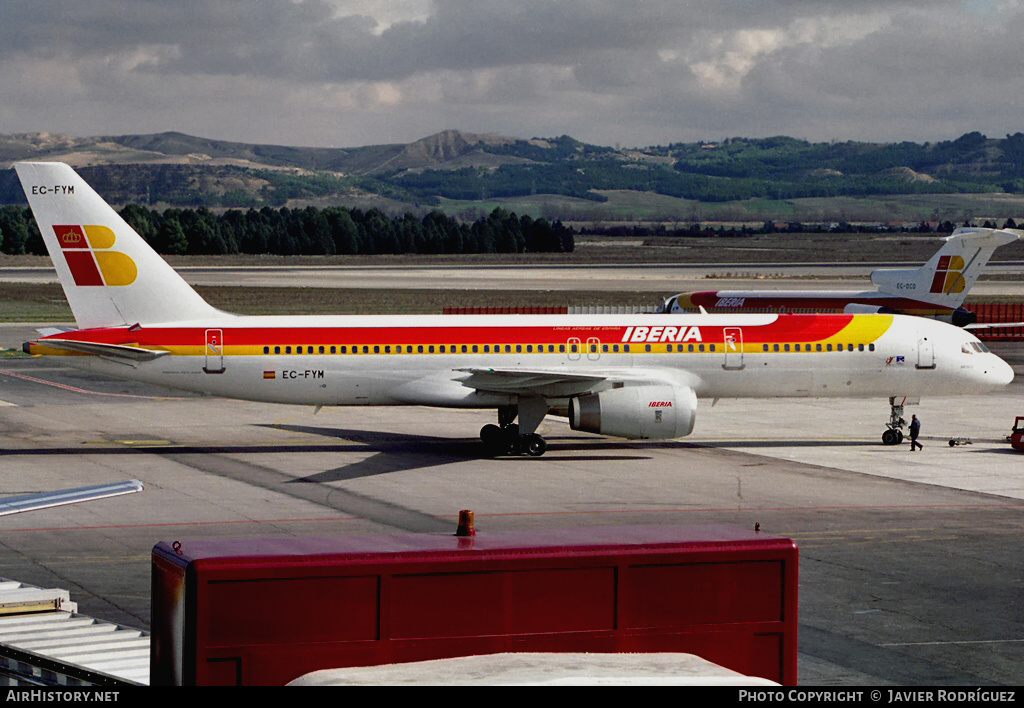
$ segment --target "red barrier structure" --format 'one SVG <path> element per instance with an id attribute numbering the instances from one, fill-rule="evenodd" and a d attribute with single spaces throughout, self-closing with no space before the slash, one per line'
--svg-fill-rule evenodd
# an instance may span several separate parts
<path id="1" fill-rule="evenodd" d="M 977 324 L 1010 323 L 1024 323 L 1024 303 L 978 303 L 965 306 L 977 315 Z M 979 339 L 987 341 L 1019 341 L 1024 340 L 1024 326 L 973 330 Z"/>
<path id="2" fill-rule="evenodd" d="M 737 672 L 791 685 L 796 683 L 798 550 L 791 540 L 726 526 L 632 526 L 450 535 L 412 534 L 389 536 L 189 541 L 157 544 L 152 551 L 152 685 L 280 685 L 315 670 L 510 652 L 678 652 L 693 654 Z"/>
<path id="3" fill-rule="evenodd" d="M 568 314 L 568 306 L 496 306 L 484 307 L 462 306 L 447 306 L 443 308 L 443 314 Z"/>

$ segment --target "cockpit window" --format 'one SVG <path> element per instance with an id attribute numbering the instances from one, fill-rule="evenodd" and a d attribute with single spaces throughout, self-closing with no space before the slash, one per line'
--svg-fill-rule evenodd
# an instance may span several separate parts
<path id="1" fill-rule="evenodd" d="M 979 342 L 969 342 L 970 347 L 975 351 L 979 353 L 989 353 L 988 349 L 983 343 Z"/>

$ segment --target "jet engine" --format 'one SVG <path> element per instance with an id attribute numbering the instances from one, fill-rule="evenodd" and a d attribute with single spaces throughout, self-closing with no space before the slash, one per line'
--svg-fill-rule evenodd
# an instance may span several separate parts
<path id="1" fill-rule="evenodd" d="M 668 439 L 686 436 L 692 432 L 695 421 L 697 402 L 695 392 L 690 388 L 667 384 L 629 386 L 571 398 L 569 404 L 569 422 L 572 429 L 631 439 Z"/>
<path id="2" fill-rule="evenodd" d="M 963 327 L 977 323 L 977 314 L 962 307 L 958 307 L 953 312 L 951 318 L 951 322 L 954 326 Z"/>

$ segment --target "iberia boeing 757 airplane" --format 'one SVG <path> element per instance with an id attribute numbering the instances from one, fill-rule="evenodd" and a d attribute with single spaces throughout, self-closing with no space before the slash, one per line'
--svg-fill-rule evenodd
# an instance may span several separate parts
<path id="1" fill-rule="evenodd" d="M 59 357 L 70 365 L 111 376 L 232 398 L 321 406 L 430 406 L 497 410 L 498 425 L 485 425 L 480 436 L 493 453 L 543 455 L 547 443 L 535 432 L 548 413 L 567 415 L 572 429 L 632 439 L 673 439 L 693 431 L 698 398 L 755 397 L 912 397 L 979 393 L 999 389 L 1013 379 L 1012 369 L 967 332 L 944 323 L 909 316 L 872 314 L 792 315 L 761 314 L 599 315 L 244 316 L 221 312 L 209 305 L 66 164 L 18 163 L 16 169 L 78 325 L 77 330 L 50 333 L 24 345 L 29 354 Z M 896 442 L 899 427 L 890 421 L 887 442 Z"/>

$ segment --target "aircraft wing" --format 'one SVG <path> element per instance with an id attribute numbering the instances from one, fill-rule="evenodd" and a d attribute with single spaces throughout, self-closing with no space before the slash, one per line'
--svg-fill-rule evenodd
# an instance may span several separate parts
<path id="1" fill-rule="evenodd" d="M 1004 322 L 1002 323 L 976 323 L 967 325 L 962 329 L 971 330 L 979 330 L 1012 327 L 1024 327 L 1024 322 Z"/>
<path id="2" fill-rule="evenodd" d="M 143 491 L 143 483 L 137 480 L 123 482 L 90 486 L 72 489 L 21 496 L 0 501 L 0 516 L 87 501 Z"/>
<path id="3" fill-rule="evenodd" d="M 57 338 L 46 338 L 28 343 L 37 345 L 107 357 L 127 363 L 150 361 L 170 353 L 164 350 L 152 350 L 139 347 Z"/>
<path id="4" fill-rule="evenodd" d="M 461 384 L 481 392 L 527 396 L 538 396 L 546 398 L 563 398 L 587 393 L 608 388 L 617 383 L 637 384 L 641 383 L 680 384 L 693 387 L 697 381 L 684 371 L 669 369 L 554 369 L 535 369 L 512 367 L 472 367 L 455 370 L 470 374 Z"/>

